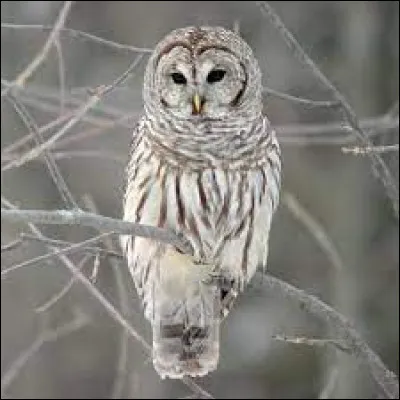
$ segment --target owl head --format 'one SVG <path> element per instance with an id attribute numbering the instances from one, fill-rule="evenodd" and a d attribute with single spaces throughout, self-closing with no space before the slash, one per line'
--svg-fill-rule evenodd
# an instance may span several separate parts
<path id="1" fill-rule="evenodd" d="M 257 62 L 250 47 L 243 39 L 233 32 L 219 27 L 188 27 L 173 31 L 159 42 L 148 62 L 145 74 L 143 94 L 146 112 L 153 111 L 178 119 L 198 121 L 211 120 L 222 120 L 236 115 L 251 114 L 255 115 L 261 113 L 261 73 Z"/>

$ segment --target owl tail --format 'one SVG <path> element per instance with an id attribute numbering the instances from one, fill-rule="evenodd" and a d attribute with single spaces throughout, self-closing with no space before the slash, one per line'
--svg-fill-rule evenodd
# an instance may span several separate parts
<path id="1" fill-rule="evenodd" d="M 186 375 L 194 377 L 203 376 L 217 367 L 219 356 L 220 295 L 215 286 L 208 286 L 198 282 L 194 287 L 189 288 L 181 298 L 173 298 L 170 293 L 162 288 L 155 295 L 153 327 L 153 363 L 156 370 L 162 378 L 168 377 L 175 379 L 180 378 Z"/>

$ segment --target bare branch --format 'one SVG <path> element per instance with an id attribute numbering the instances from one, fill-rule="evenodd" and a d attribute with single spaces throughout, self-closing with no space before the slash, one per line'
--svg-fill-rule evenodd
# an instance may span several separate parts
<path id="1" fill-rule="evenodd" d="M 278 98 L 289 101 L 289 102 L 301 104 L 307 107 L 314 108 L 330 108 L 335 109 L 340 106 L 340 101 L 317 101 L 298 97 L 284 93 L 280 92 L 270 88 L 264 87 L 263 92 Z"/>
<path id="2" fill-rule="evenodd" d="M 72 5 L 74 1 L 66 1 L 63 6 L 59 14 L 55 24 L 50 33 L 43 47 L 39 53 L 35 57 L 31 62 L 17 77 L 11 84 L 1 91 L 1 97 L 5 96 L 11 89 L 15 88 L 19 88 L 23 87 L 27 79 L 33 74 L 46 58 L 51 48 L 57 39 L 60 31 L 64 25 L 69 12 Z"/>
<path id="3" fill-rule="evenodd" d="M 290 31 L 285 26 L 283 22 L 270 5 L 264 1 L 256 1 L 262 13 L 278 31 L 290 49 L 294 56 L 307 66 L 316 78 L 320 82 L 329 90 L 334 98 L 341 103 L 341 109 L 346 120 L 365 147 L 372 146 L 366 134 L 361 127 L 358 119 L 354 111 L 345 98 L 325 76 L 306 53 Z M 399 195 L 397 186 L 390 172 L 382 158 L 376 153 L 368 153 L 374 171 L 383 184 L 387 195 L 391 201 L 395 215 L 399 217 Z"/>
<path id="4" fill-rule="evenodd" d="M 399 144 L 394 144 L 392 145 L 373 146 L 361 147 L 343 147 L 341 148 L 342 152 L 346 154 L 350 153 L 354 155 L 366 155 L 371 152 L 378 153 L 398 152 L 399 150 Z"/>
<path id="5" fill-rule="evenodd" d="M 73 29 L 63 27 L 60 31 L 60 35 L 65 34 L 77 38 L 83 39 L 102 44 L 115 49 L 120 50 L 130 51 L 136 53 L 138 52 L 143 53 L 147 53 L 149 54 L 153 52 L 153 49 L 148 48 L 144 48 L 123 44 L 96 36 L 85 32 Z M 24 30 L 39 30 L 46 31 L 54 28 L 50 26 L 40 25 L 27 25 L 8 23 L 1 23 L 1 28 L 15 29 Z"/>
<path id="6" fill-rule="evenodd" d="M 44 158 L 51 177 L 61 196 L 66 206 L 77 209 L 79 208 L 62 175 L 54 159 L 49 151 L 45 148 L 43 155 Z M 36 123 L 30 113 L 26 110 L 25 106 L 18 101 L 17 97 L 12 94 L 6 98 L 11 102 L 15 110 L 27 128 L 33 135 L 33 137 L 37 146 L 41 146 L 43 143 L 43 138 Z"/>
<path id="7" fill-rule="evenodd" d="M 65 265 L 71 272 L 101 304 L 112 318 L 116 321 L 133 337 L 141 344 L 148 355 L 151 355 L 151 347 L 136 331 L 129 323 L 101 293 L 76 267 L 65 255 L 58 255 Z M 199 396 L 202 398 L 213 398 L 213 396 L 207 392 L 194 382 L 192 379 L 186 377 L 182 378 L 182 382 L 194 391 Z M 3 204 L 13 209 L 4 211 L 20 211 L 15 206 L 2 196 L 1 200 Z M 20 222 L 28 222 L 32 231 L 39 236 L 43 236 L 39 230 L 30 222 L 26 220 Z M 182 247 L 182 251 L 189 250 L 184 242 L 180 241 L 180 246 Z M 166 236 L 171 235 L 168 231 Z M 179 243 L 179 238 L 175 239 Z M 2 210 L 2 217 L 3 219 L 3 208 Z M 116 221 L 120 223 L 125 221 Z"/>
<path id="8" fill-rule="evenodd" d="M 338 368 L 335 366 L 331 368 L 331 369 L 326 380 L 326 384 L 325 385 L 321 391 L 318 397 L 318 399 L 327 399 L 331 398 L 331 397 L 336 385 L 338 377 Z"/>
<path id="9" fill-rule="evenodd" d="M 65 103 L 66 82 L 65 75 L 66 75 L 65 71 L 65 67 L 63 53 L 61 44 L 59 39 L 58 37 L 55 41 L 55 48 L 57 53 L 58 65 L 59 84 L 60 88 L 60 115 L 64 115 Z"/>
<path id="10" fill-rule="evenodd" d="M 7 146 L 2 149 L 2 162 L 3 160 L 3 156 L 9 153 L 16 152 L 18 148 L 24 146 L 30 141 L 34 139 L 34 134 L 31 132 Z M 47 124 L 39 128 L 40 134 L 43 134 L 49 130 L 63 123 L 70 118 L 73 114 L 73 112 L 70 112 L 53 120 Z M 18 100 L 22 103 L 21 99 Z"/>
<path id="11" fill-rule="evenodd" d="M 278 334 L 273 336 L 274 340 L 295 344 L 305 345 L 319 347 L 324 347 L 331 346 L 343 352 L 347 353 L 351 353 L 350 349 L 346 345 L 343 341 L 340 341 L 336 339 L 319 339 L 304 337 L 289 337 L 282 334 Z"/>
<path id="12" fill-rule="evenodd" d="M 3 394 L 18 375 L 22 369 L 27 363 L 41 348 L 44 344 L 53 342 L 64 336 L 66 336 L 82 328 L 88 324 L 88 318 L 82 314 L 78 314 L 73 321 L 71 321 L 55 329 L 43 331 L 35 340 L 11 365 L 2 376 L 1 381 L 1 393 Z"/>
<path id="13" fill-rule="evenodd" d="M 33 210 L 9 210 L 1 208 L 1 220 L 15 223 L 20 222 L 27 222 L 43 224 L 70 225 L 76 225 L 92 227 L 100 231 L 114 231 L 114 233 L 138 236 L 149 238 L 173 245 L 183 252 L 188 253 L 192 253 L 191 245 L 186 241 L 171 232 L 156 227 L 132 223 L 82 211 L 77 211 L 61 210 L 55 211 Z M 85 243 L 84 246 L 89 243 Z"/>
<path id="14" fill-rule="evenodd" d="M 303 310 L 323 321 L 328 324 L 331 328 L 338 336 L 337 340 L 343 341 L 353 356 L 360 360 L 369 371 L 375 380 L 389 398 L 394 399 L 399 398 L 399 386 L 397 377 L 392 371 L 388 370 L 380 358 L 368 345 L 360 336 L 348 320 L 330 306 L 324 303 L 316 297 L 305 292 L 285 282 L 271 276 L 265 275 L 261 282 L 269 292 L 282 296 L 298 306 Z"/>
<path id="15" fill-rule="evenodd" d="M 36 307 L 35 310 L 36 313 L 43 313 L 47 311 L 65 296 L 69 292 L 76 280 L 75 276 L 72 276 L 64 286 L 41 305 Z M 85 254 L 77 266 L 77 269 L 80 270 L 84 267 L 85 263 L 93 256 L 89 254 Z"/>
<path id="16" fill-rule="evenodd" d="M 339 254 L 330 238 L 329 238 L 324 229 L 301 205 L 291 193 L 285 192 L 283 195 L 283 202 L 295 218 L 301 222 L 314 238 L 319 246 L 326 255 L 334 268 L 335 268 L 339 271 L 344 269 L 344 265 Z"/>
<path id="17" fill-rule="evenodd" d="M 387 369 L 377 354 L 375 354 L 355 330 L 347 319 L 332 308 L 315 297 L 304 292 L 288 284 L 270 276 L 264 276 L 262 283 L 269 291 L 277 293 L 297 304 L 304 310 L 329 324 L 338 335 L 338 340 L 343 340 L 353 355 L 362 360 L 376 381 L 391 399 L 399 396 L 398 381 L 396 375 Z M 2 219 L 13 222 L 24 221 L 29 221 L 47 223 L 74 223 L 85 222 L 85 225 L 113 229 L 122 234 L 135 233 L 141 226 L 90 214 L 91 213 L 65 211 L 57 212 L 14 210 L 2 210 Z M 131 332 L 130 326 L 120 314 L 115 315 L 116 311 L 109 303 L 103 304 L 105 300 L 95 287 L 71 264 L 65 264 L 103 305 L 113 317 Z M 85 215 L 85 218 L 80 218 L 79 215 Z M 170 237 L 170 231 L 165 236 Z M 146 342 L 144 347 L 149 348 Z M 132 335 L 137 336 L 136 332 Z M 178 241 L 179 237 L 174 239 Z"/>
<path id="18" fill-rule="evenodd" d="M 9 243 L 6 244 L 1 246 L 1 252 L 4 252 L 9 251 L 15 249 L 15 248 L 20 246 L 23 242 L 20 238 L 15 240 L 14 240 Z"/>
<path id="19" fill-rule="evenodd" d="M 122 329 L 119 345 L 119 352 L 117 364 L 116 376 L 112 386 L 111 398 L 116 399 L 122 397 L 122 392 L 127 371 L 128 359 L 128 341 L 129 337 L 128 332 L 124 329 Z M 120 307 L 120 311 L 125 318 L 128 318 L 130 310 L 128 298 L 128 293 L 125 285 L 120 266 L 116 262 L 116 260 L 110 260 L 110 263 L 115 276 Z M 93 198 L 89 195 L 84 195 L 84 202 L 89 210 L 94 213 L 99 213 Z M 102 240 L 107 250 L 111 252 L 116 252 L 110 238 L 107 237 Z"/>
<path id="20" fill-rule="evenodd" d="M 111 84 L 99 87 L 94 94 L 90 97 L 88 101 L 81 106 L 76 112 L 74 116 L 53 136 L 42 144 L 34 148 L 23 155 L 18 159 L 11 162 L 2 168 L 2 172 L 12 168 L 19 167 L 29 161 L 36 158 L 44 151 L 54 145 L 54 143 L 64 135 L 77 123 L 81 120 L 81 119 L 88 111 L 92 107 L 103 97 L 105 96 L 130 75 L 142 58 L 139 54 L 127 70 Z"/>
<path id="21" fill-rule="evenodd" d="M 9 273 L 16 270 L 21 268 L 25 268 L 34 264 L 45 261 L 50 258 L 64 254 L 64 255 L 70 253 L 80 250 L 84 247 L 88 245 L 96 242 L 100 240 L 104 236 L 112 234 L 112 232 L 107 232 L 87 240 L 73 244 L 73 245 L 66 247 L 62 249 L 55 250 L 50 253 L 45 254 L 25 261 L 18 264 L 12 265 L 11 267 L 5 268 L 1 271 L 1 279 L 4 279 L 7 275 Z"/>
<path id="22" fill-rule="evenodd" d="M 69 246 L 74 244 L 73 242 L 61 240 L 52 239 L 44 236 L 39 237 L 24 233 L 20 233 L 20 237 L 22 237 L 18 240 L 27 241 L 25 240 L 32 241 L 36 241 L 48 244 L 59 247 L 62 246 Z M 108 250 L 100 247 L 92 246 L 85 246 L 81 249 L 93 255 L 97 255 L 97 254 L 109 257 L 114 257 L 118 259 L 124 258 L 122 254 L 116 251 Z"/>

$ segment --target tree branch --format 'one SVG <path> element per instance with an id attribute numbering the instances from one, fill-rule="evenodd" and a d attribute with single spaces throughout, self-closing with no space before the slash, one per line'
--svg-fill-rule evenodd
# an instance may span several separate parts
<path id="1" fill-rule="evenodd" d="M 391 399 L 395 399 L 399 397 L 399 383 L 396 375 L 386 367 L 380 358 L 359 335 L 352 325 L 349 320 L 331 307 L 320 300 L 316 297 L 305 292 L 285 282 L 266 274 L 261 281 L 269 293 L 274 293 L 287 299 L 292 303 L 297 305 L 303 310 L 328 324 L 337 335 L 337 340 L 343 341 L 351 354 L 361 361 L 363 365 L 367 368 L 375 380 L 385 393 Z"/>
<path id="2" fill-rule="evenodd" d="M 44 330 L 26 350 L 20 354 L 3 375 L 1 379 L 1 392 L 3 397 L 8 387 L 14 380 L 29 360 L 31 358 L 39 351 L 44 344 L 55 341 L 62 337 L 74 332 L 82 328 L 88 324 L 88 318 L 82 314 L 78 314 L 73 320 L 57 328 L 50 330 Z"/>
<path id="3" fill-rule="evenodd" d="M 348 320 L 334 309 L 317 298 L 278 279 L 270 276 L 266 276 L 262 279 L 262 283 L 270 293 L 275 293 L 288 299 L 305 311 L 327 323 L 338 335 L 337 339 L 343 341 L 354 356 L 360 359 L 389 398 L 397 398 L 399 394 L 398 380 L 395 374 L 386 368 L 380 358 L 359 335 Z M 2 220 L 13 222 L 30 222 L 56 224 L 70 224 L 90 226 L 100 230 L 111 230 L 121 234 L 132 234 L 159 240 L 173 244 L 187 253 L 192 254 L 191 249 L 185 247 L 188 245 L 179 238 L 167 231 L 153 227 L 144 226 L 84 212 L 55 211 L 1 210 Z M 106 308 L 112 316 L 127 329 L 132 329 L 121 315 L 116 316 L 115 310 L 82 273 L 78 271 L 76 267 L 71 264 L 65 264 L 71 271 Z M 145 341 L 144 348 L 149 347 Z M 133 336 L 137 336 L 136 331 Z"/>
<path id="4" fill-rule="evenodd" d="M 353 109 L 344 97 L 321 71 L 306 53 L 290 31 L 286 27 L 281 19 L 269 4 L 265 1 L 256 1 L 262 13 L 276 29 L 282 37 L 290 49 L 293 55 L 308 67 L 317 80 L 325 86 L 336 100 L 341 103 L 341 109 L 344 117 L 365 147 L 372 146 L 366 134 L 361 127 L 358 119 Z M 399 218 L 399 194 L 395 181 L 385 163 L 378 153 L 368 153 L 374 171 L 383 184 L 387 195 L 391 201 L 395 215 Z"/>
<path id="5" fill-rule="evenodd" d="M 342 152 L 346 154 L 350 153 L 354 155 L 366 155 L 372 152 L 377 153 L 399 152 L 399 144 L 394 144 L 392 145 L 371 146 L 363 147 L 343 147 L 341 148 Z"/>
<path id="6" fill-rule="evenodd" d="M 139 236 L 152 239 L 175 246 L 184 253 L 192 253 L 191 245 L 173 233 L 156 227 L 132 223 L 82 211 L 59 210 L 55 211 L 33 210 L 9 210 L 1 208 L 1 219 L 12 223 L 23 222 L 29 222 L 37 224 L 74 225 L 92 227 L 100 231 L 113 232 L 120 234 Z"/>
<path id="7" fill-rule="evenodd" d="M 280 92 L 273 89 L 267 87 L 263 87 L 263 92 L 278 98 L 294 103 L 302 104 L 306 107 L 311 108 L 330 108 L 337 109 L 341 104 L 337 101 L 319 101 L 307 99 Z"/>
<path id="8" fill-rule="evenodd" d="M 5 171 L 11 168 L 19 167 L 31 160 L 36 158 L 44 151 L 50 148 L 58 140 L 63 136 L 76 124 L 81 121 L 82 117 L 87 113 L 89 109 L 93 107 L 101 98 L 109 93 L 115 87 L 125 80 L 132 72 L 142 58 L 142 55 L 138 55 L 126 71 L 111 84 L 99 87 L 91 97 L 78 109 L 73 117 L 53 136 L 39 146 L 37 146 L 26 153 L 19 158 L 2 167 L 2 171 Z"/>
<path id="9" fill-rule="evenodd" d="M 149 54 L 153 52 L 153 49 L 134 46 L 124 44 L 102 38 L 82 31 L 69 28 L 62 27 L 59 32 L 61 37 L 61 34 L 65 34 L 75 38 L 81 38 L 79 39 L 89 40 L 118 50 L 122 50 L 134 52 L 147 53 Z M 39 30 L 46 31 L 54 29 L 52 26 L 40 25 L 28 25 L 9 23 L 1 23 L 1 29 L 5 28 L 17 30 Z"/>
<path id="10" fill-rule="evenodd" d="M 326 255 L 333 267 L 340 271 L 344 269 L 342 260 L 332 241 L 328 236 L 323 227 L 307 211 L 297 200 L 291 193 L 285 192 L 283 195 L 283 202 L 294 217 L 303 224 L 314 238 L 318 245 Z"/>
<path id="11" fill-rule="evenodd" d="M 19 88 L 23 87 L 27 79 L 33 74 L 46 58 L 51 48 L 54 44 L 58 37 L 60 31 L 64 25 L 69 12 L 72 5 L 74 1 L 66 1 L 63 6 L 59 14 L 55 24 L 46 41 L 42 49 L 31 62 L 17 77 L 11 84 L 1 91 L 1 97 L 5 96 L 10 90 L 16 87 Z"/>
<path id="12" fill-rule="evenodd" d="M 50 151 L 46 149 L 43 153 L 43 157 L 46 163 L 50 175 L 64 202 L 67 207 L 78 209 L 79 208 L 61 173 Z M 44 142 L 43 137 L 35 121 L 24 105 L 20 103 L 17 97 L 12 93 L 7 99 L 11 102 L 16 112 L 26 127 L 33 135 L 33 137 L 37 146 L 41 146 Z"/>

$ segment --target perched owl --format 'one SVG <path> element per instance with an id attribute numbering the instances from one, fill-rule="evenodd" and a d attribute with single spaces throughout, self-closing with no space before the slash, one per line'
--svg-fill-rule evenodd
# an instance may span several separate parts
<path id="1" fill-rule="evenodd" d="M 190 27 L 172 31 L 158 44 L 150 58 L 145 72 L 143 96 L 144 100 L 144 114 L 134 131 L 129 161 L 127 166 L 124 205 L 124 220 L 165 228 L 185 237 L 192 244 L 193 254 L 184 254 L 173 246 L 142 237 L 121 236 L 122 244 L 138 294 L 142 300 L 146 318 L 151 322 L 153 335 L 153 365 L 161 377 L 180 378 L 184 376 L 203 376 L 217 367 L 219 356 L 219 336 L 220 322 L 228 313 L 236 297 L 254 275 L 257 266 L 266 266 L 271 218 L 278 204 L 281 175 L 280 149 L 274 133 L 266 117 L 262 115 L 262 88 L 260 68 L 250 48 L 237 34 L 219 27 Z"/>

